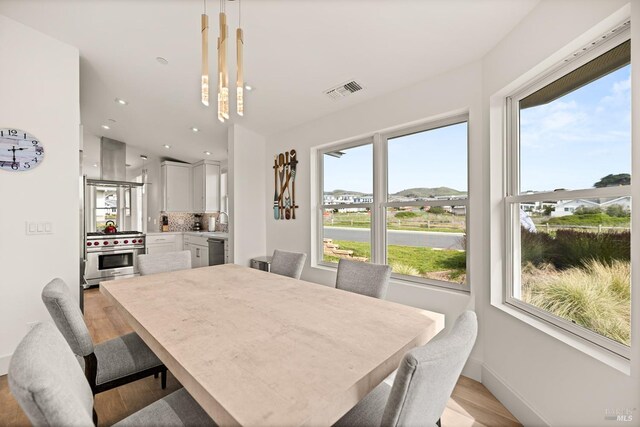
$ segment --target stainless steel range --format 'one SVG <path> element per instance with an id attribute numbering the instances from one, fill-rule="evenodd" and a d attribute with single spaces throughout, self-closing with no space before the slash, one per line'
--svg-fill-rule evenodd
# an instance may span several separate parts
<path id="1" fill-rule="evenodd" d="M 145 234 L 135 231 L 122 231 L 110 234 L 98 232 L 87 233 L 86 240 L 86 265 L 85 276 L 87 287 L 97 285 L 100 281 L 128 278 L 139 275 L 137 263 L 137 255 L 145 253 Z"/>

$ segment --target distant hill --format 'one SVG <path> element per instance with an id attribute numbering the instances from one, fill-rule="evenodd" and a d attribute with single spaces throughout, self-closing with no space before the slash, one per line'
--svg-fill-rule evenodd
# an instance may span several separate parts
<path id="1" fill-rule="evenodd" d="M 324 193 L 325 195 L 329 195 L 338 196 L 347 194 L 354 195 L 359 195 L 359 196 L 367 194 L 362 192 L 353 191 L 338 189 L 331 191 L 325 191 Z"/>
<path id="2" fill-rule="evenodd" d="M 467 193 L 460 191 L 447 187 L 438 187 L 434 188 L 413 188 L 402 190 L 392 195 L 397 196 L 415 198 L 422 198 L 444 196 L 455 196 L 464 195 Z"/>
<path id="3" fill-rule="evenodd" d="M 466 195 L 467 193 L 447 187 L 438 187 L 434 188 L 409 188 L 390 195 L 395 196 L 411 198 L 426 198 L 444 196 L 455 196 Z M 371 193 L 367 193 L 339 189 L 331 191 L 325 191 L 324 194 L 329 195 L 338 196 L 347 194 L 360 196 Z"/>

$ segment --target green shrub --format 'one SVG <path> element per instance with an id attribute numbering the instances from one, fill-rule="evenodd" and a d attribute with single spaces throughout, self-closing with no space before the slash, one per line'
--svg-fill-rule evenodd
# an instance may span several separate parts
<path id="1" fill-rule="evenodd" d="M 404 219 L 410 218 L 414 218 L 419 216 L 420 215 L 416 213 L 411 211 L 403 211 L 395 214 L 395 218 Z"/>
<path id="2" fill-rule="evenodd" d="M 603 232 L 597 233 L 565 229 L 556 231 L 555 244 L 556 252 L 552 260 L 555 266 L 559 268 L 568 268 L 585 264 L 593 260 L 610 265 L 615 261 L 629 261 L 630 257 L 630 232 L 626 231 L 620 232 Z"/>
<path id="3" fill-rule="evenodd" d="M 568 215 L 560 217 L 555 217 L 548 220 L 547 223 L 553 225 L 573 225 L 596 226 L 600 225 L 607 226 L 624 226 L 629 224 L 629 217 L 612 217 L 605 213 L 586 213 L 588 214 Z"/>
<path id="4" fill-rule="evenodd" d="M 412 276 L 418 276 L 420 275 L 420 271 L 416 268 L 412 266 L 404 264 L 398 263 L 391 263 L 392 271 L 397 274 Z"/>
<path id="5" fill-rule="evenodd" d="M 440 206 L 431 206 L 429 209 L 429 213 L 436 214 L 442 214 L 446 213 L 444 207 Z"/>
<path id="6" fill-rule="evenodd" d="M 575 210 L 573 214 L 576 215 L 582 215 L 595 214 L 602 213 L 602 209 L 599 207 L 589 207 L 581 206 L 576 209 Z"/>
<path id="7" fill-rule="evenodd" d="M 630 218 L 630 211 L 624 208 L 620 205 L 615 204 L 617 205 L 612 205 L 607 207 L 606 210 L 606 214 L 612 217 Z"/>
<path id="8" fill-rule="evenodd" d="M 583 267 L 577 267 L 558 272 L 549 266 L 537 270 L 530 265 L 523 269 L 523 301 L 545 310 L 623 344 L 630 345 L 630 262 L 615 260 L 609 264 L 592 260 L 585 263 Z"/>
<path id="9" fill-rule="evenodd" d="M 521 261 L 522 265 L 529 263 L 531 263 L 536 266 L 545 263 L 553 262 L 552 261 L 556 254 L 554 239 L 549 234 L 537 232 L 531 232 L 521 227 Z"/>

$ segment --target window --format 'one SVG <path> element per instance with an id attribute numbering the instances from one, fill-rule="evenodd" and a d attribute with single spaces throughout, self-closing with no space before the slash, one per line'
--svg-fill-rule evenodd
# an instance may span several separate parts
<path id="1" fill-rule="evenodd" d="M 505 294 L 506 303 L 625 357 L 629 357 L 630 333 L 630 297 L 631 121 L 630 42 L 625 23 L 615 35 L 594 43 L 593 47 L 507 99 L 507 138 L 508 164 L 506 205 L 508 269 Z"/>
<path id="2" fill-rule="evenodd" d="M 319 207 L 322 221 L 319 233 L 318 262 L 327 265 L 335 265 L 341 257 L 367 262 L 391 264 L 395 278 L 457 289 L 467 290 L 466 216 L 467 212 L 467 115 L 390 133 L 376 134 L 369 138 L 346 145 L 334 146 L 319 151 L 319 169 L 322 174 Z"/>

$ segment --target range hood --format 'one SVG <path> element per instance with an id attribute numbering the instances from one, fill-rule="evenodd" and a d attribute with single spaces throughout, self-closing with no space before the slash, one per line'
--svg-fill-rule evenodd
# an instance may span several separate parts
<path id="1" fill-rule="evenodd" d="M 87 184 L 94 185 L 126 186 L 130 187 L 135 186 L 143 186 L 143 183 L 133 182 L 126 181 L 126 143 L 101 136 L 100 147 L 100 180 L 91 179 L 87 179 Z"/>

